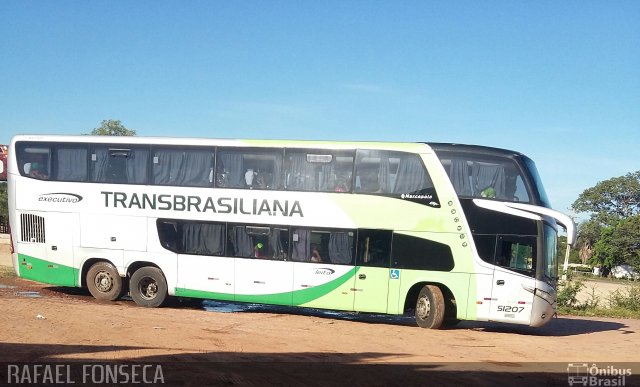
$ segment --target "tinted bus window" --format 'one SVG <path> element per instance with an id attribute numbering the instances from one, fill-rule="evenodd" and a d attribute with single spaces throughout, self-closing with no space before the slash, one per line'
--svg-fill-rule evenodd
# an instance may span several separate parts
<path id="1" fill-rule="evenodd" d="M 16 147 L 17 151 L 17 157 L 18 167 L 21 175 L 43 180 L 47 180 L 50 178 L 51 166 L 51 147 L 43 144 L 18 143 Z"/>
<path id="2" fill-rule="evenodd" d="M 228 238 L 231 246 L 228 254 L 235 257 L 252 258 L 259 258 L 281 260 L 287 260 L 289 247 L 289 232 L 287 228 L 281 227 L 241 225 L 230 225 L 228 228 Z"/>
<path id="3" fill-rule="evenodd" d="M 351 191 L 351 186 L 354 160 L 353 152 L 329 152 L 325 150 L 288 150 L 286 154 L 285 181 L 286 189 L 290 190 L 309 191 L 332 192 L 347 192 Z"/>
<path id="4" fill-rule="evenodd" d="M 56 150 L 56 169 L 56 180 L 65 181 L 85 181 L 87 178 L 87 158 L 88 152 L 86 147 L 59 146 Z"/>
<path id="5" fill-rule="evenodd" d="M 213 178 L 213 168 L 214 154 L 212 150 L 200 149 L 179 149 L 163 148 L 161 149 L 154 149 L 152 163 L 152 168 L 153 184 L 160 185 L 192 186 L 199 187 L 211 186 Z"/>
<path id="6" fill-rule="evenodd" d="M 358 243 L 357 266 L 389 267 L 390 263 L 392 236 L 392 232 L 384 230 L 358 230 Z"/>
<path id="7" fill-rule="evenodd" d="M 352 264 L 354 248 L 354 232 L 342 229 L 334 230 L 318 230 L 303 228 L 297 228 L 292 230 L 292 257 L 293 261 L 338 264 Z"/>
<path id="8" fill-rule="evenodd" d="M 279 189 L 282 187 L 282 160 L 283 162 L 282 150 L 238 149 L 223 149 L 218 151 L 216 163 L 216 186 L 222 188 L 266 189 L 268 190 Z"/>
<path id="9" fill-rule="evenodd" d="M 418 155 L 409 153 L 368 150 L 357 150 L 356 168 L 355 191 L 360 193 L 403 194 L 419 194 L 428 191 L 433 192 L 433 185 L 425 167 Z"/>
<path id="10" fill-rule="evenodd" d="M 110 183 L 118 183 L 143 184 L 147 182 L 147 172 L 149 157 L 149 149 L 140 147 L 120 146 L 106 146 L 96 145 L 91 155 L 91 181 L 95 182 Z"/>

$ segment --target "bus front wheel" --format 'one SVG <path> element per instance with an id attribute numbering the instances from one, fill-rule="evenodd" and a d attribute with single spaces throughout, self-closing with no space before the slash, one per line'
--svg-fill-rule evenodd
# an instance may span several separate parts
<path id="1" fill-rule="evenodd" d="M 147 266 L 136 270 L 131 277 L 129 286 L 131 298 L 133 299 L 136 304 L 145 307 L 158 307 L 163 304 L 167 296 L 167 282 L 161 270 L 155 267 Z"/>
<path id="2" fill-rule="evenodd" d="M 113 301 L 119 298 L 122 293 L 123 286 L 122 279 L 118 273 L 117 269 L 109 262 L 102 261 L 96 263 L 91 266 L 87 273 L 86 280 L 87 288 L 95 299 L 103 301 Z"/>
<path id="3" fill-rule="evenodd" d="M 437 329 L 441 327 L 444 321 L 445 309 L 445 303 L 443 294 L 440 288 L 434 285 L 425 285 L 420 291 L 416 302 L 415 315 L 417 325 L 423 328 Z"/>

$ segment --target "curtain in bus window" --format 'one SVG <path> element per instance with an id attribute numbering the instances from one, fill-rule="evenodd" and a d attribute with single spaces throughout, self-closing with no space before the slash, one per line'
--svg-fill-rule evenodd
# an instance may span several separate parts
<path id="1" fill-rule="evenodd" d="M 288 154 L 288 165 L 286 179 L 286 183 L 287 189 L 294 190 L 312 191 L 316 189 L 314 166 L 307 162 L 306 155 L 305 153 Z"/>
<path id="2" fill-rule="evenodd" d="M 107 177 L 109 162 L 109 151 L 105 148 L 99 148 L 95 149 L 92 160 L 92 171 L 91 180 L 97 182 L 107 182 Z"/>
<path id="3" fill-rule="evenodd" d="M 390 169 L 389 152 L 380 152 L 380 160 L 378 176 L 378 183 L 380 188 L 380 192 L 385 193 L 391 193 Z"/>
<path id="4" fill-rule="evenodd" d="M 268 252 L 267 253 L 269 258 L 282 259 L 284 258 L 285 251 L 281 239 L 281 229 L 271 229 L 269 240 Z"/>
<path id="5" fill-rule="evenodd" d="M 462 159 L 452 159 L 451 161 L 450 178 L 456 192 L 461 196 L 472 196 L 472 190 L 469 178 L 470 177 L 469 168 L 467 161 Z"/>
<path id="6" fill-rule="evenodd" d="M 311 254 L 310 247 L 310 230 L 305 230 L 300 229 L 294 230 L 293 235 L 292 260 L 296 261 L 310 261 Z"/>
<path id="7" fill-rule="evenodd" d="M 273 170 L 271 182 L 268 186 L 269 189 L 282 189 L 282 153 L 277 153 L 274 158 Z"/>
<path id="8" fill-rule="evenodd" d="M 329 240 L 329 256 L 331 263 L 342 264 L 347 264 L 351 263 L 352 258 L 351 249 L 347 232 L 331 232 Z"/>
<path id="9" fill-rule="evenodd" d="M 400 157 L 398 169 L 393 193 L 413 193 L 429 187 L 427 180 L 426 172 L 422 163 L 418 157 L 413 155 L 409 155 Z"/>
<path id="10" fill-rule="evenodd" d="M 244 188 L 244 176 L 243 159 L 242 154 L 225 152 L 220 154 L 219 163 L 217 167 L 217 172 L 216 183 L 218 187 L 237 188 Z"/>
<path id="11" fill-rule="evenodd" d="M 224 250 L 224 227 L 221 225 L 201 223 L 185 223 L 182 227 L 182 240 L 184 253 L 188 254 L 211 255 L 222 255 Z"/>
<path id="12" fill-rule="evenodd" d="M 505 198 L 505 174 L 504 167 L 501 165 L 481 163 L 475 162 L 472 167 L 472 176 L 474 191 L 474 196 L 478 197 L 497 198 Z"/>
<path id="13" fill-rule="evenodd" d="M 59 148 L 57 151 L 57 179 L 65 181 L 85 181 L 87 174 L 87 150 L 82 148 Z"/>
<path id="14" fill-rule="evenodd" d="M 320 180 L 318 190 L 321 191 L 334 191 L 336 186 L 336 169 L 333 163 L 323 164 L 321 168 L 320 175 Z"/>
<path id="15" fill-rule="evenodd" d="M 154 184 L 167 185 L 201 186 L 208 186 L 210 182 L 210 173 L 212 154 L 210 151 L 204 151 L 190 150 L 186 151 L 178 150 L 158 150 L 155 154 L 153 168 Z"/>
<path id="16" fill-rule="evenodd" d="M 126 169 L 127 183 L 139 183 L 137 184 L 145 183 L 147 179 L 147 168 L 149 155 L 149 151 L 146 149 L 131 149 L 129 156 L 125 158 L 126 162 Z"/>
<path id="17" fill-rule="evenodd" d="M 239 257 L 252 257 L 254 254 L 254 247 L 252 238 L 247 233 L 244 226 L 235 226 L 234 231 L 231 237 L 234 249 L 234 256 Z"/>
<path id="18" fill-rule="evenodd" d="M 92 181 L 112 183 L 129 183 L 138 184 L 146 182 L 149 151 L 146 149 L 133 149 L 121 151 L 117 151 L 106 148 L 96 148 L 92 158 Z"/>

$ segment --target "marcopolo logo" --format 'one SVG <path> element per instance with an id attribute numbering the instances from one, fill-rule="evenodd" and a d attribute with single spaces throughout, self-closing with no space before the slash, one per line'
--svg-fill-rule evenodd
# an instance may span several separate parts
<path id="1" fill-rule="evenodd" d="M 61 203 L 76 203 L 82 201 L 83 197 L 79 195 L 70 193 L 50 193 L 46 194 L 43 194 L 38 197 L 38 202 Z"/>

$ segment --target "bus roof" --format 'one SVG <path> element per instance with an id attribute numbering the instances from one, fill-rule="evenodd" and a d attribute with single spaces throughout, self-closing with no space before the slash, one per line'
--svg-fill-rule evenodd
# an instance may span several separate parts
<path id="1" fill-rule="evenodd" d="M 241 147 L 269 147 L 302 148 L 349 149 L 355 149 L 360 148 L 393 150 L 417 153 L 432 153 L 429 147 L 420 142 L 400 142 L 366 141 L 296 140 L 256 139 L 239 139 L 180 137 L 154 137 L 132 136 L 103 136 L 81 135 L 15 135 L 11 141 L 12 146 L 19 141 L 30 141 L 39 142 L 44 141 L 78 143 L 134 144 L 178 145 L 189 146 L 218 146 Z"/>

